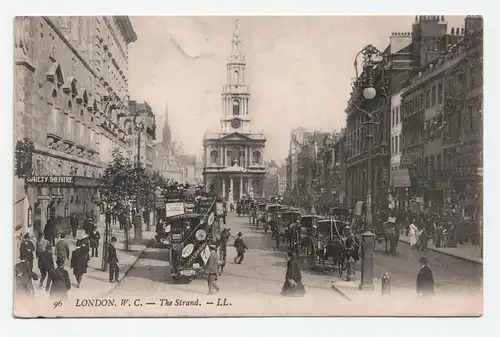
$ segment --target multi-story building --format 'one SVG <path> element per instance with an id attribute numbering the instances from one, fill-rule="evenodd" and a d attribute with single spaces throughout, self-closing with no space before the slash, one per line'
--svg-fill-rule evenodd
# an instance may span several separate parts
<path id="1" fill-rule="evenodd" d="M 444 81 L 445 95 L 444 104 L 444 152 L 443 175 L 449 179 L 445 179 L 444 196 L 445 210 L 449 210 L 464 217 L 472 217 L 477 219 L 480 225 L 482 221 L 482 206 L 483 174 L 482 170 L 483 160 L 483 21 L 481 16 L 467 16 L 465 20 L 465 37 L 458 43 L 453 46 L 442 62 L 449 65 L 445 68 Z"/>
<path id="2" fill-rule="evenodd" d="M 460 38 L 454 31 L 462 32 L 460 29 L 452 29 L 453 34 L 447 34 L 447 23 L 442 16 L 417 16 L 413 24 L 411 33 L 393 33 L 390 40 L 390 44 L 383 53 L 387 61 L 385 73 L 389 88 L 389 95 L 399 92 L 419 70 L 425 68 L 427 64 L 435 60 L 446 51 L 447 46 Z M 346 137 L 348 161 L 348 178 L 347 189 L 349 206 L 354 206 L 357 202 L 365 201 L 367 194 L 367 164 L 368 142 L 366 138 L 369 132 L 362 124 L 368 118 L 356 106 L 366 110 L 380 108 L 380 103 L 377 98 L 368 101 L 363 98 L 359 90 L 354 90 L 346 110 L 347 116 L 347 133 Z M 387 107 L 375 116 L 373 121 L 377 123 L 375 128 L 371 130 L 372 136 L 372 180 L 371 192 L 372 204 L 382 208 L 388 207 L 391 160 L 390 142 L 392 103 L 390 98 L 386 103 Z M 416 158 L 424 152 L 419 141 L 415 141 L 408 149 L 409 154 L 402 157 L 402 165 L 414 165 L 407 163 L 417 163 L 412 158 Z M 407 117 L 415 119 L 411 123 L 408 119 L 408 125 L 413 125 L 415 134 L 423 132 L 423 116 L 413 114 Z M 380 81 L 379 75 L 375 74 L 375 80 Z M 419 172 L 416 164 L 414 172 Z M 380 74 L 380 70 L 374 72 Z M 403 134 L 405 128 L 403 123 Z"/>
<path id="3" fill-rule="evenodd" d="M 410 187 L 409 196 L 417 197 L 421 200 L 420 209 L 440 213 L 444 210 L 450 209 L 453 197 L 453 188 L 450 188 L 450 174 L 445 171 L 450 170 L 453 165 L 451 159 L 455 150 L 453 139 L 459 140 L 460 136 L 461 121 L 460 113 L 454 114 L 450 111 L 460 111 L 465 105 L 465 98 L 467 91 L 465 67 L 467 63 L 465 37 L 465 28 L 452 28 L 451 34 L 446 34 L 443 39 L 448 47 L 444 50 L 438 48 L 439 53 L 434 53 L 434 57 L 419 73 L 402 93 L 403 126 L 402 130 L 403 142 L 402 167 L 408 169 L 410 178 Z"/>
<path id="4" fill-rule="evenodd" d="M 280 196 L 284 196 L 286 192 L 287 188 L 286 184 L 287 182 L 287 180 L 285 176 L 279 175 L 278 178 L 278 195 Z"/>
<path id="5" fill-rule="evenodd" d="M 266 169 L 266 173 L 264 185 L 264 193 L 263 197 L 267 198 L 278 195 L 279 191 L 279 168 L 275 161 L 271 160 L 270 162 L 266 162 L 265 165 Z"/>
<path id="6" fill-rule="evenodd" d="M 286 180 L 287 178 L 286 187 L 289 194 L 297 195 L 298 191 L 298 159 L 301 148 L 304 143 L 304 137 L 310 133 L 303 127 L 299 127 L 291 130 L 289 148 L 288 155 L 286 159 Z"/>
<path id="7" fill-rule="evenodd" d="M 390 165 L 390 185 L 392 192 L 389 197 L 390 201 L 390 208 L 395 208 L 399 209 L 403 207 L 405 202 L 408 198 L 404 197 L 407 195 L 410 184 L 408 169 L 401 166 L 402 138 L 401 92 L 401 90 L 391 95 L 391 127 L 390 148 L 391 152 Z"/>
<path id="8" fill-rule="evenodd" d="M 15 46 L 15 140 L 27 138 L 34 146 L 32 171 L 25 180 L 18 179 L 15 183 L 15 227 L 20 230 L 33 232 L 39 237 L 48 219 L 53 218 L 57 227 L 68 226 L 70 213 L 82 214 L 92 212 L 98 218 L 99 211 L 98 178 L 111 159 L 113 149 L 119 149 L 125 156 L 127 151 L 126 132 L 130 123 L 128 119 L 128 45 L 138 39 L 128 16 L 100 16 L 88 17 L 68 16 L 63 17 L 17 17 L 14 22 Z"/>
<path id="9" fill-rule="evenodd" d="M 138 111 L 136 122 L 137 124 L 142 123 L 145 129 L 141 131 L 140 136 L 138 130 L 136 130 L 134 124 L 130 125 L 127 131 L 128 137 L 127 141 L 128 147 L 129 158 L 135 162 L 137 161 L 138 150 L 140 156 L 139 160 L 147 169 L 151 170 L 153 169 L 154 149 L 154 140 L 156 140 L 156 133 L 155 116 L 151 108 L 147 102 L 140 103 L 132 99 L 129 103 L 129 118 L 133 121 Z M 140 145 L 138 145 L 139 139 L 140 138 Z"/>
<path id="10" fill-rule="evenodd" d="M 251 118 L 249 113 L 250 91 L 245 81 L 246 58 L 240 49 L 240 38 L 237 25 L 232 41 L 232 52 L 226 64 L 227 74 L 226 83 L 222 91 L 222 103 L 223 109 L 221 121 L 221 132 L 215 133 L 206 133 L 203 140 L 204 152 L 204 182 L 207 187 L 213 186 L 220 195 L 227 197 L 230 202 L 240 199 L 246 194 L 258 197 L 262 196 L 264 184 L 265 169 L 264 164 L 264 153 L 266 138 L 264 134 L 251 132 Z"/>
<path id="11" fill-rule="evenodd" d="M 332 203 L 340 205 L 344 203 L 346 193 L 345 184 L 346 181 L 345 176 L 346 172 L 345 159 L 345 128 L 340 132 L 335 132 L 328 138 L 320 156 L 323 158 L 323 162 L 322 175 L 320 176 L 323 199 L 331 204 Z"/>

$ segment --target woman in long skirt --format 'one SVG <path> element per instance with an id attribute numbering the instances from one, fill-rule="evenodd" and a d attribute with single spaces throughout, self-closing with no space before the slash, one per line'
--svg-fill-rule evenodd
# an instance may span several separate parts
<path id="1" fill-rule="evenodd" d="M 285 296 L 303 296 L 306 292 L 304 287 L 301 281 L 301 273 L 299 264 L 295 256 L 292 251 L 288 251 L 288 256 L 287 269 L 285 277 L 285 282 L 280 293 Z"/>

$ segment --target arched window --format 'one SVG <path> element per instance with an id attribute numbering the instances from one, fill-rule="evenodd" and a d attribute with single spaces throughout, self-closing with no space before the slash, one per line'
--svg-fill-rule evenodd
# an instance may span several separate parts
<path id="1" fill-rule="evenodd" d="M 218 152 L 214 150 L 213 152 L 212 150 L 210 156 L 211 160 L 211 164 L 218 164 L 218 156 L 219 158 Z"/>
<path id="2" fill-rule="evenodd" d="M 237 85 L 239 84 L 239 72 L 240 71 L 236 70 L 234 72 L 234 84 Z"/>
<path id="3" fill-rule="evenodd" d="M 240 101 L 236 99 L 234 100 L 233 101 L 233 115 L 236 116 L 240 115 Z"/>
<path id="4" fill-rule="evenodd" d="M 253 164 L 256 165 L 260 165 L 261 157 L 261 155 L 259 151 L 254 151 L 252 155 L 253 159 Z"/>

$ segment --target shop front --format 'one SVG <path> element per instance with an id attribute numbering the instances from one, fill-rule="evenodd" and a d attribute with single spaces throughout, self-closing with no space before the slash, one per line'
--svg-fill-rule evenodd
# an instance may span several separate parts
<path id="1" fill-rule="evenodd" d="M 44 228 L 48 221 L 51 220 L 55 222 L 57 233 L 70 233 L 70 216 L 74 214 L 77 216 L 80 226 L 86 216 L 92 216 L 95 220 L 99 219 L 100 212 L 98 204 L 99 202 L 99 180 L 94 178 L 67 176 L 32 176 L 25 179 L 28 205 L 27 212 L 27 225 L 28 231 L 34 234 L 38 240 L 42 237 Z"/>

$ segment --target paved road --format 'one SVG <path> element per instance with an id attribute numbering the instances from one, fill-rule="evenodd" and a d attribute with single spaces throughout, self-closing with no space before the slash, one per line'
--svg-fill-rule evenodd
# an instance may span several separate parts
<path id="1" fill-rule="evenodd" d="M 309 271 L 304 264 L 303 279 L 308 293 L 304 299 L 285 299 L 279 295 L 284 279 L 286 268 L 286 248 L 276 249 L 270 234 L 264 234 L 263 229 L 258 229 L 248 223 L 248 219 L 230 214 L 227 219 L 233 235 L 229 240 L 230 245 L 239 231 L 243 232 L 243 238 L 249 248 L 242 265 L 237 265 L 232 262 L 235 253 L 233 248 L 228 248 L 228 264 L 218 282 L 221 290 L 214 299 L 226 297 L 238 303 L 238 310 L 233 307 L 233 311 L 224 309 L 224 314 L 231 315 L 240 314 L 255 315 L 270 314 L 270 308 L 263 310 L 263 306 L 273 303 L 273 308 L 279 308 L 281 302 L 289 314 L 331 315 L 345 312 L 348 301 L 330 288 L 332 282 L 340 281 L 339 277 L 330 274 L 326 271 Z M 393 285 L 401 287 L 409 287 L 414 294 L 415 276 L 419 269 L 418 258 L 423 255 L 429 258 L 431 267 L 434 271 L 436 282 L 440 290 L 453 291 L 480 287 L 482 267 L 459 259 L 429 251 L 423 253 L 411 250 L 408 245 L 400 244 L 397 257 L 387 256 L 382 251 L 382 245 L 377 245 L 375 259 L 374 272 L 376 277 L 387 271 L 393 276 Z M 168 254 L 164 249 L 149 246 L 118 287 L 114 293 L 142 296 L 153 298 L 213 298 L 206 295 L 207 291 L 206 281 L 195 280 L 189 284 L 172 284 L 169 277 Z M 333 307 L 317 305 L 318 301 L 325 301 L 337 304 Z M 192 309 L 184 311 L 176 311 L 175 315 L 193 315 Z M 341 306 L 345 311 L 336 312 Z M 209 314 L 204 310 L 200 315 Z M 280 314 L 279 310 L 273 314 Z M 358 284 L 359 280 L 352 283 Z"/>

